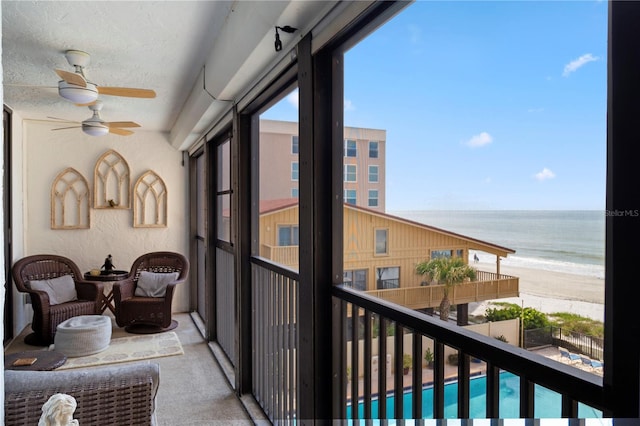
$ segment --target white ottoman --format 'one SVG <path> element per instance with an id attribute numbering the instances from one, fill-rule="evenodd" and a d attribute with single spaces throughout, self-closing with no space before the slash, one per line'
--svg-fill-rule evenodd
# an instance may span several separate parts
<path id="1" fill-rule="evenodd" d="M 71 318 L 63 322 L 58 325 L 54 339 L 54 346 L 55 350 L 63 353 L 68 357 L 77 357 L 89 355 L 97 353 L 107 349 L 110 343 L 112 330 L 111 317 L 99 315 L 85 315 Z"/>

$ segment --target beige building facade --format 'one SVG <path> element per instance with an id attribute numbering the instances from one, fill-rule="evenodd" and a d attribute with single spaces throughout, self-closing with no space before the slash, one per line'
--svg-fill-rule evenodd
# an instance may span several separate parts
<path id="1" fill-rule="evenodd" d="M 385 211 L 385 158 L 386 130 L 344 127 L 344 173 L 344 202 L 383 212 Z M 294 122 L 270 120 L 260 120 L 260 200 L 269 200 L 298 198 L 298 190 L 299 169 L 298 154 L 299 150 L 298 123 Z"/>

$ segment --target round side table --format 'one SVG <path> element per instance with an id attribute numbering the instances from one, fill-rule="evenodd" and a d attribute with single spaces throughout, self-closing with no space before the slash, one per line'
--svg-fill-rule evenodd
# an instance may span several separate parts
<path id="1" fill-rule="evenodd" d="M 106 294 L 103 296 L 100 308 L 100 313 L 103 313 L 108 308 L 115 316 L 115 307 L 113 304 L 113 283 L 127 278 L 129 271 L 119 270 L 114 270 L 109 272 L 105 271 L 101 271 L 100 275 L 93 275 L 89 272 L 84 273 L 84 279 L 90 281 L 97 281 L 105 283 L 105 288 Z"/>

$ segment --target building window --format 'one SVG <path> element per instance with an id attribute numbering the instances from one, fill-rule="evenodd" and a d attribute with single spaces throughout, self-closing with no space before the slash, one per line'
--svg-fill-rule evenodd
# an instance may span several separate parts
<path id="1" fill-rule="evenodd" d="M 375 254 L 377 255 L 388 254 L 388 229 L 375 229 Z"/>
<path id="2" fill-rule="evenodd" d="M 461 258 L 463 258 L 464 252 L 464 250 L 462 249 L 457 249 L 456 252 L 456 257 Z"/>
<path id="3" fill-rule="evenodd" d="M 399 282 L 400 273 L 399 275 L 400 267 L 383 267 L 381 268 L 376 268 L 376 289 L 391 289 L 400 287 Z"/>
<path id="4" fill-rule="evenodd" d="M 375 165 L 369 165 L 368 181 L 371 183 L 378 183 L 379 181 L 379 166 Z"/>
<path id="5" fill-rule="evenodd" d="M 297 135 L 293 135 L 295 136 L 292 136 L 292 145 L 291 149 L 292 154 L 299 154 L 299 138 Z"/>
<path id="6" fill-rule="evenodd" d="M 431 259 L 442 258 L 451 258 L 452 256 L 452 250 L 432 250 L 431 253 Z"/>
<path id="7" fill-rule="evenodd" d="M 297 162 L 292 162 L 291 165 L 291 180 L 294 181 L 298 181 L 299 179 L 299 163 Z"/>
<path id="8" fill-rule="evenodd" d="M 357 157 L 356 140 L 347 139 L 345 142 L 345 157 Z"/>
<path id="9" fill-rule="evenodd" d="M 350 204 L 356 204 L 356 190 L 352 189 L 346 189 L 348 190 L 344 190 L 344 202 Z"/>
<path id="10" fill-rule="evenodd" d="M 299 189 L 297 188 L 292 188 L 291 191 L 291 197 L 294 198 L 299 198 Z"/>
<path id="11" fill-rule="evenodd" d="M 369 158 L 378 158 L 378 154 L 379 144 L 377 141 L 370 141 L 369 144 Z"/>
<path id="12" fill-rule="evenodd" d="M 362 291 L 367 291 L 367 272 L 366 268 L 361 270 L 350 270 L 344 271 L 343 276 L 343 280 L 344 284 L 354 289 Z"/>
<path id="13" fill-rule="evenodd" d="M 346 164 L 344 168 L 344 181 L 347 182 L 356 182 L 356 165 L 352 164 Z"/>
<path id="14" fill-rule="evenodd" d="M 299 245 L 299 230 L 298 225 L 278 225 L 278 246 L 295 246 Z"/>
<path id="15" fill-rule="evenodd" d="M 371 207 L 378 207 L 378 190 L 369 190 L 368 202 L 368 206 Z"/>

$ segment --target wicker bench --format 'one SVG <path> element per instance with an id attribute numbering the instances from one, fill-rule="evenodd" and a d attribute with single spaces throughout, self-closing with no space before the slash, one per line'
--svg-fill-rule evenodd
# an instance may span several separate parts
<path id="1" fill-rule="evenodd" d="M 5 425 L 37 425 L 42 412 L 41 407 L 54 393 L 63 393 L 73 396 L 78 404 L 73 418 L 78 420 L 80 425 L 156 425 L 155 400 L 159 384 L 159 364 L 145 362 L 87 369 L 42 372 L 36 371 L 5 371 Z"/>

